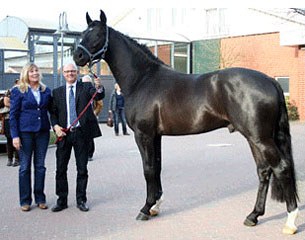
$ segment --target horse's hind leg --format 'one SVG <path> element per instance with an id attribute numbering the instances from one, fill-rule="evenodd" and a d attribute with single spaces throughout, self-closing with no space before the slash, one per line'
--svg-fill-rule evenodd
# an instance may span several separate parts
<path id="1" fill-rule="evenodd" d="M 282 202 L 282 200 L 286 202 L 287 211 L 288 215 L 286 223 L 283 229 L 283 233 L 288 234 L 293 234 L 297 232 L 297 227 L 295 224 L 296 219 L 298 216 L 297 196 L 295 182 L 295 178 L 291 164 L 287 163 L 283 158 L 278 166 L 274 167 L 273 171 L 274 175 L 272 186 L 272 198 Z"/>
<path id="2" fill-rule="evenodd" d="M 259 179 L 259 185 L 258 189 L 257 198 L 253 211 L 249 214 L 244 222 L 245 226 L 254 226 L 256 225 L 258 221 L 258 217 L 264 215 L 265 211 L 265 207 L 268 189 L 269 187 L 269 182 L 271 174 L 271 169 L 268 167 L 263 167 L 257 166 L 257 171 Z"/>
<path id="3" fill-rule="evenodd" d="M 147 190 L 147 195 L 146 202 L 144 206 L 141 210 L 137 217 L 137 220 L 148 220 L 150 216 L 158 215 L 160 205 L 162 201 L 162 191 L 160 175 L 161 171 L 161 136 L 152 137 L 149 135 L 141 133 L 135 133 L 135 138 L 139 148 L 141 154 L 143 165 L 144 174 L 146 182 Z"/>
<path id="4" fill-rule="evenodd" d="M 263 163 L 262 155 L 258 149 L 254 144 L 249 141 L 250 146 L 256 163 L 257 165 L 257 172 L 259 180 L 259 184 L 256 202 L 253 211 L 249 214 L 244 222 L 245 226 L 254 226 L 256 225 L 258 221 L 258 217 L 264 215 L 265 211 L 265 207 L 266 201 L 269 185 L 270 178 L 272 170 L 271 169 L 268 165 Z"/>
<path id="5" fill-rule="evenodd" d="M 286 203 L 288 214 L 288 218 L 285 226 L 282 232 L 289 234 L 293 234 L 297 231 L 297 227 L 295 225 L 295 221 L 298 214 L 297 201 L 297 195 L 295 187 L 295 180 L 293 166 L 293 162 L 284 158 L 275 144 L 273 139 L 253 142 L 249 141 L 254 157 L 258 167 L 258 173 L 260 181 L 259 189 L 256 202 L 255 207 L 251 214 L 250 213 L 245 221 L 245 225 L 252 226 L 256 225 L 258 216 L 263 215 L 264 213 L 267 193 L 271 173 L 273 175 L 272 190 L 272 198 L 281 202 L 285 201 Z"/>

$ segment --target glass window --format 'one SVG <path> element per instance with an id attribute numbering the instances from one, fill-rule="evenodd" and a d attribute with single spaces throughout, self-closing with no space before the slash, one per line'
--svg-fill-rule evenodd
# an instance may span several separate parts
<path id="1" fill-rule="evenodd" d="M 174 68 L 178 71 L 184 73 L 188 73 L 187 64 L 188 53 L 187 48 L 187 44 L 183 43 L 175 43 L 174 46 Z"/>
<path id="2" fill-rule="evenodd" d="M 289 77 L 276 77 L 275 79 L 278 81 L 282 88 L 285 95 L 285 96 L 289 96 Z"/>

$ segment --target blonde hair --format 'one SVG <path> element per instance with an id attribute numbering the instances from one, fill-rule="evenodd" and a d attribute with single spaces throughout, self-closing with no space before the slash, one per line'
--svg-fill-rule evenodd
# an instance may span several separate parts
<path id="1" fill-rule="evenodd" d="M 82 81 L 85 82 L 92 82 L 92 77 L 91 79 L 90 75 L 85 75 L 82 77 Z"/>
<path id="2" fill-rule="evenodd" d="M 46 88 L 46 85 L 42 83 L 42 75 L 39 68 L 36 64 L 32 63 L 27 63 L 23 68 L 20 74 L 19 88 L 22 93 L 27 92 L 29 87 L 29 73 L 33 68 L 37 68 L 39 73 L 39 86 L 42 92 L 44 92 Z"/>
<path id="3" fill-rule="evenodd" d="M 120 87 L 118 83 L 115 83 L 114 86 L 115 90 L 121 89 L 120 88 Z"/>

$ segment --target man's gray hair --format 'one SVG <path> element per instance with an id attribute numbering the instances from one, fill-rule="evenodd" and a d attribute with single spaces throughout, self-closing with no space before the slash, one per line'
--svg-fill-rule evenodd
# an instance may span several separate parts
<path id="1" fill-rule="evenodd" d="M 74 65 L 72 66 L 77 70 L 78 70 L 78 66 L 76 65 L 74 61 L 70 61 L 72 62 L 68 62 L 63 65 L 63 70 L 66 66 L 70 65 Z"/>

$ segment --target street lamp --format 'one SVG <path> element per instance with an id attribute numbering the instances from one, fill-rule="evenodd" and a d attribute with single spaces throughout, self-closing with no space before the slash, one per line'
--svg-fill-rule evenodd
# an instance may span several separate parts
<path id="1" fill-rule="evenodd" d="M 63 76 L 62 71 L 63 65 L 64 41 L 64 34 L 68 32 L 69 30 L 67 20 L 67 16 L 66 12 L 61 12 L 59 16 L 59 25 L 57 31 L 55 33 L 56 35 L 60 35 L 61 37 L 61 62 L 60 81 L 60 85 L 62 85 L 63 81 Z"/>

